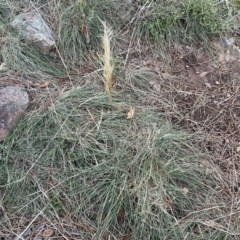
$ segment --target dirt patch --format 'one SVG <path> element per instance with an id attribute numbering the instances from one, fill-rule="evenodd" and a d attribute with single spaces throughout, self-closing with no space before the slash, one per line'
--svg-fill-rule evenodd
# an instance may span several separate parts
<path id="1" fill-rule="evenodd" d="M 202 136 L 202 141 L 198 143 L 202 147 L 209 150 L 212 155 L 213 162 L 225 172 L 231 180 L 233 174 L 237 176 L 233 186 L 239 186 L 238 180 L 240 163 L 239 159 L 240 145 L 240 109 L 239 82 L 240 76 L 232 64 L 221 64 L 217 61 L 217 57 L 211 58 L 205 54 L 198 57 L 196 50 L 188 55 L 183 57 L 178 53 L 173 56 L 174 62 L 174 66 L 168 81 L 165 80 L 161 85 L 162 93 L 161 101 L 164 101 L 168 108 L 164 110 L 169 114 L 171 120 L 176 124 Z"/>

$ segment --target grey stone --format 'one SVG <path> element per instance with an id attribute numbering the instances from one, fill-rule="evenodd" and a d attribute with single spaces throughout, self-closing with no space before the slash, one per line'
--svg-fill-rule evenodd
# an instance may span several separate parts
<path id="1" fill-rule="evenodd" d="M 233 46 L 235 42 L 234 38 L 230 38 L 228 39 L 225 37 L 221 37 L 220 39 L 223 47 L 226 48 L 232 47 Z"/>
<path id="2" fill-rule="evenodd" d="M 36 11 L 32 11 L 19 15 L 12 21 L 11 26 L 16 29 L 20 32 L 21 36 L 25 37 L 28 41 L 30 41 L 36 46 L 41 49 L 44 53 L 49 53 L 50 50 L 54 48 L 55 44 L 54 35 L 52 31 L 42 18 L 40 14 Z"/>
<path id="3" fill-rule="evenodd" d="M 6 87 L 0 90 L 0 141 L 3 141 L 4 139 L 7 135 L 9 131 L 13 128 L 16 123 L 20 118 L 25 111 L 27 107 L 29 102 L 28 95 L 25 89 L 20 86 L 15 86 L 13 87 L 9 86 L 11 87 Z"/>

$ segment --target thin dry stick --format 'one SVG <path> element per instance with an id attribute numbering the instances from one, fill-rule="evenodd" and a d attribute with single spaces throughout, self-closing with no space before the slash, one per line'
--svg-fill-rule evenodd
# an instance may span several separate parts
<path id="1" fill-rule="evenodd" d="M 22 237 L 24 233 L 26 230 L 27 229 L 31 227 L 31 226 L 38 217 L 42 214 L 43 214 L 43 213 L 46 208 L 45 206 L 34 218 L 27 226 L 22 232 L 20 235 L 19 234 L 15 240 L 19 240 L 20 239 L 24 240 L 24 238 Z"/>

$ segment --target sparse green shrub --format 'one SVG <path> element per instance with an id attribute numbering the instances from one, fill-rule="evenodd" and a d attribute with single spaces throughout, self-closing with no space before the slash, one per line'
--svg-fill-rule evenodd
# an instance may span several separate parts
<path id="1" fill-rule="evenodd" d="M 192 33 L 197 36 L 199 40 L 204 41 L 204 38 L 211 36 L 209 35 L 214 36 L 215 34 L 219 34 L 227 30 L 227 23 L 225 22 L 227 14 L 225 13 L 224 12 L 224 6 L 218 7 L 218 1 L 201 0 L 197 1 L 192 0 L 188 0 L 187 3 L 187 7 L 186 11 L 184 15 L 185 19 L 184 18 L 185 23 L 184 28 L 186 25 L 187 33 Z"/>
<path id="2" fill-rule="evenodd" d="M 149 40 L 153 40 L 159 47 L 160 45 L 162 51 L 173 43 L 183 43 L 190 44 L 195 41 L 201 41 L 205 43 L 212 37 L 222 33 L 230 26 L 230 22 L 227 9 L 225 5 L 219 5 L 217 0 L 201 0 L 197 1 L 193 0 L 186 0 L 182 1 L 170 0 L 165 1 L 161 0 L 155 1 L 147 1 L 139 14 L 138 21 L 136 28 L 136 36 L 142 38 Z"/>

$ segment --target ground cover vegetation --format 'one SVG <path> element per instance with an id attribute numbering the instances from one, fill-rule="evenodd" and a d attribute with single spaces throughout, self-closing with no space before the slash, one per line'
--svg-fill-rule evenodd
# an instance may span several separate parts
<path id="1" fill-rule="evenodd" d="M 7 64 L 9 71 L 1 74 L 1 86 L 21 84 L 26 87 L 31 101 L 26 113 L 0 146 L 0 239 L 33 239 L 39 235 L 51 239 L 199 239 L 239 239 L 240 232 L 239 179 L 239 105 L 238 101 L 239 85 L 236 74 L 229 66 L 217 66 L 210 74 L 208 66 L 218 61 L 211 42 L 222 36 L 239 36 L 238 1 L 192 0 L 147 0 L 125 1 L 103 0 L 36 1 L 0 0 L 0 12 L 1 59 Z M 48 55 L 44 54 L 22 38 L 8 25 L 17 14 L 36 9 L 56 34 L 56 48 Z M 208 85 L 200 82 L 199 73 L 206 73 L 209 77 Z M 212 106 L 212 95 L 219 104 Z M 227 102 L 223 97 L 229 94 Z"/>

